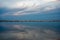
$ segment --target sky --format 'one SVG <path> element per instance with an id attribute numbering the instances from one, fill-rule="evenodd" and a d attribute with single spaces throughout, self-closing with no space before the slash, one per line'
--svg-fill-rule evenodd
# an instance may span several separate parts
<path id="1" fill-rule="evenodd" d="M 59 18 L 60 16 L 59 17 L 60 13 L 60 5 L 59 7 L 60 3 L 60 0 L 0 0 L 0 20 L 52 20 L 50 19 L 55 20 L 60 20 Z"/>

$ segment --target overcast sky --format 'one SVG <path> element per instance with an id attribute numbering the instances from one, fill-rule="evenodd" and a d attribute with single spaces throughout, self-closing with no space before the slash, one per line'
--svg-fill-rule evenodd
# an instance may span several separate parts
<path id="1" fill-rule="evenodd" d="M 19 16 L 28 15 L 32 14 L 30 15 L 35 14 L 33 15 L 38 14 L 44 14 L 41 12 L 48 12 L 52 10 L 59 9 L 60 9 L 60 5 L 59 7 L 60 3 L 60 0 L 0 0 L 0 15 L 1 17 L 10 16 Z"/>

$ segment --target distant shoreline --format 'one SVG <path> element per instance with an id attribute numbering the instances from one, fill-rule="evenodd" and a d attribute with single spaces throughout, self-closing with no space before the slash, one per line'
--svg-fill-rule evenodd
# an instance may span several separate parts
<path id="1" fill-rule="evenodd" d="M 60 22 L 60 20 L 0 20 L 0 22 Z"/>

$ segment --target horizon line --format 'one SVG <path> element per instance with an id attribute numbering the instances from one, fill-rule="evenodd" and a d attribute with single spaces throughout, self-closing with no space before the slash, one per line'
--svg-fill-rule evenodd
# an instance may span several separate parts
<path id="1" fill-rule="evenodd" d="M 0 22 L 60 22 L 60 20 L 0 20 Z"/>

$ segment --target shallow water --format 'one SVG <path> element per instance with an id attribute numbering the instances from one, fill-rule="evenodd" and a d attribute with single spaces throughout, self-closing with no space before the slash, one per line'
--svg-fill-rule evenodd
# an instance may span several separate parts
<path id="1" fill-rule="evenodd" d="M 0 22 L 0 40 L 60 40 L 60 37 L 59 39 L 60 35 L 60 22 Z"/>

